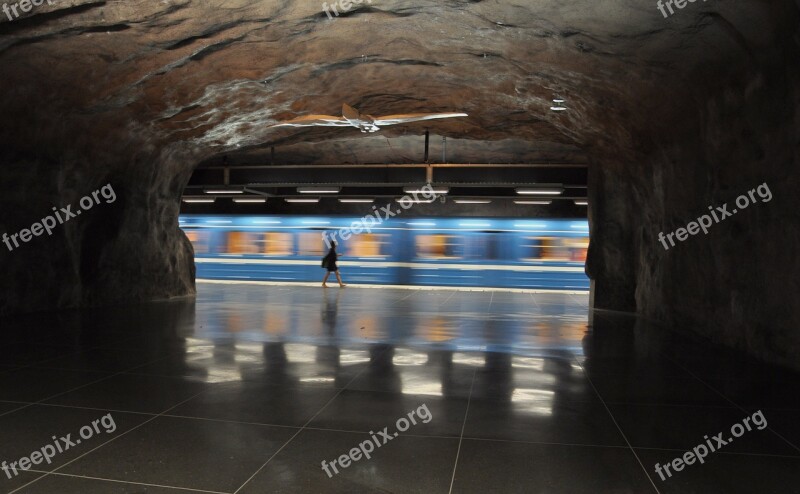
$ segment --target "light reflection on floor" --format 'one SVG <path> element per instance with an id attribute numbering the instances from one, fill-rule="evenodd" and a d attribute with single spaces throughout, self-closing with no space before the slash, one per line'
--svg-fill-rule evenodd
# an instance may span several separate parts
<path id="1" fill-rule="evenodd" d="M 382 343 L 413 348 L 458 351 L 494 351 L 533 356 L 558 350 L 574 355 L 582 354 L 581 340 L 586 333 L 588 296 L 497 292 L 417 291 L 386 289 L 283 287 L 199 283 L 195 338 L 208 341 L 267 342 L 349 345 Z"/>
<path id="2" fill-rule="evenodd" d="M 596 313 L 592 332 L 586 329 L 586 297 L 577 295 L 458 291 L 221 285 L 200 284 L 197 297 L 133 306 L 37 314 L 0 321 L 5 332 L 0 357 L 0 458 L 19 458 L 46 443 L 54 433 L 66 434 L 106 413 L 112 413 L 120 428 L 111 440 L 72 462 L 70 457 L 57 457 L 53 472 L 31 471 L 0 486 L 0 491 L 21 494 L 104 492 L 175 492 L 264 493 L 351 492 L 456 493 L 515 492 L 777 492 L 800 481 L 798 374 L 759 363 L 749 358 L 633 317 Z M 680 456 L 707 434 L 723 430 L 757 408 L 763 410 L 771 428 L 749 433 L 701 467 L 683 470 L 680 478 L 663 483 L 648 466 Z M 416 425 L 374 456 L 331 479 L 321 471 L 319 462 L 346 453 L 360 437 L 386 426 L 425 403 L 433 419 Z"/>

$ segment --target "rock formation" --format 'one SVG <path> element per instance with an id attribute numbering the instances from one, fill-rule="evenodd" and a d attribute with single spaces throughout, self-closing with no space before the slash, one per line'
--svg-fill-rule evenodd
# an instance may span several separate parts
<path id="1" fill-rule="evenodd" d="M 0 245 L 0 312 L 5 313 L 152 299 L 190 294 L 194 291 L 191 247 L 177 225 L 180 195 L 195 166 L 226 155 L 242 161 L 261 159 L 275 145 L 291 163 L 418 160 L 420 126 L 389 128 L 380 133 L 393 141 L 381 154 L 379 136 L 361 137 L 357 129 L 268 129 L 269 124 L 308 113 L 336 114 L 344 101 L 369 114 L 464 111 L 471 117 L 426 123 L 432 134 L 468 144 L 452 148 L 461 161 L 482 161 L 491 145 L 504 162 L 513 157 L 589 161 L 592 237 L 588 270 L 596 281 L 598 307 L 640 311 L 672 326 L 690 329 L 773 360 L 793 364 L 800 349 L 800 307 L 796 299 L 798 225 L 795 190 L 798 161 L 798 60 L 800 40 L 798 5 L 788 0 L 736 3 L 713 0 L 688 3 L 665 18 L 653 2 L 449 2 L 386 0 L 356 3 L 329 19 L 320 3 L 285 0 L 234 0 L 218 3 L 185 0 L 151 1 L 50 0 L 23 13 L 0 16 L 0 103 L 3 131 L 0 135 L 0 232 L 14 233 L 109 183 L 119 199 L 96 207 L 11 251 Z M 711 206 L 731 201 L 764 182 L 771 186 L 773 201 L 757 204 L 666 251 L 656 238 L 694 220 Z M 556 95 L 567 99 L 568 112 L 550 112 L 549 106 Z"/>

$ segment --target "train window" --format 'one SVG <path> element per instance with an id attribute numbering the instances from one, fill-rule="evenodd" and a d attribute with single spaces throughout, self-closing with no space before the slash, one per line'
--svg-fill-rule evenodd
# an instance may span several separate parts
<path id="1" fill-rule="evenodd" d="M 566 243 L 570 252 L 570 260 L 574 261 L 585 262 L 587 257 L 589 240 L 589 237 L 579 237 L 577 238 L 570 238 L 565 240 Z"/>
<path id="2" fill-rule="evenodd" d="M 534 237 L 524 237 L 524 242 L 522 246 L 523 250 L 522 260 L 527 261 L 533 261 L 541 259 L 541 254 L 542 248 L 541 243 L 541 239 Z"/>
<path id="3" fill-rule="evenodd" d="M 437 259 L 456 258 L 460 257 L 458 252 L 460 245 L 459 239 L 456 235 L 433 234 L 431 235 L 418 235 L 416 238 L 416 246 L 417 256 L 421 258 Z"/>
<path id="4" fill-rule="evenodd" d="M 208 253 L 209 251 L 209 231 L 191 230 L 184 230 L 187 237 L 192 244 L 194 249 L 195 254 Z"/>
<path id="5" fill-rule="evenodd" d="M 250 232 L 228 232 L 228 244 L 227 253 L 234 254 L 258 254 L 260 251 L 259 245 L 262 241 L 261 234 Z"/>
<path id="6" fill-rule="evenodd" d="M 348 255 L 354 257 L 383 257 L 387 256 L 387 248 L 389 241 L 389 235 L 385 234 L 379 234 L 364 233 L 354 236 L 347 242 L 348 246 Z"/>
<path id="7" fill-rule="evenodd" d="M 523 260 L 530 261 L 540 260 L 555 261 L 572 261 L 585 262 L 588 245 L 588 238 L 583 237 L 577 238 L 545 237 L 525 237 L 524 254 Z"/>
<path id="8" fill-rule="evenodd" d="M 500 235 L 493 232 L 485 232 L 478 234 L 472 234 L 465 236 L 464 254 L 464 258 L 468 259 L 483 260 L 496 260 L 500 258 Z"/>
<path id="9" fill-rule="evenodd" d="M 555 238 L 547 237 L 541 239 L 542 243 L 541 258 L 547 260 L 562 261 L 566 261 L 570 260 L 569 249 L 565 246 L 563 238 Z"/>
<path id="10" fill-rule="evenodd" d="M 293 253 L 293 245 L 291 233 L 283 232 L 268 232 L 264 234 L 264 249 L 263 253 L 269 256 L 291 256 Z"/>
<path id="11" fill-rule="evenodd" d="M 320 256 L 324 254 L 326 250 L 326 247 L 321 232 L 301 232 L 297 234 L 298 236 L 298 255 Z"/>

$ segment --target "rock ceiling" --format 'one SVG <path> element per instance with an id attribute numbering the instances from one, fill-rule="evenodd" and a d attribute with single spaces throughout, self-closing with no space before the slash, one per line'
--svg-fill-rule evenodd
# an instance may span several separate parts
<path id="1" fill-rule="evenodd" d="M 329 18 L 318 1 L 236 0 L 216 1 L 164 0 L 122 1 L 50 0 L 11 21 L 6 14 L 0 24 L 0 65 L 3 69 L 0 98 L 11 138 L 20 146 L 59 142 L 72 147 L 80 130 L 82 146 L 93 147 L 99 141 L 135 135 L 152 145 L 181 142 L 197 151 L 199 159 L 228 154 L 263 156 L 264 149 L 292 147 L 292 162 L 339 160 L 415 161 L 422 154 L 420 136 L 428 128 L 433 136 L 481 142 L 494 141 L 494 146 L 462 146 L 459 159 L 479 162 L 555 160 L 585 161 L 587 151 L 607 145 L 624 149 L 638 146 L 633 135 L 646 127 L 680 121 L 680 113 L 695 104 L 692 84 L 706 84 L 696 73 L 723 75 L 730 61 L 740 59 L 743 51 L 776 42 L 762 26 L 772 24 L 781 11 L 754 4 L 746 6 L 713 0 L 691 3 L 665 20 L 653 2 L 627 0 L 561 1 L 549 0 L 447 1 L 365 0 Z M 272 123 L 310 113 L 338 115 L 344 101 L 371 115 L 414 112 L 465 111 L 469 118 L 425 122 L 386 128 L 378 135 L 363 135 L 356 129 L 324 128 L 300 129 L 268 128 Z M 559 113 L 548 110 L 554 96 L 566 97 L 569 111 Z"/>

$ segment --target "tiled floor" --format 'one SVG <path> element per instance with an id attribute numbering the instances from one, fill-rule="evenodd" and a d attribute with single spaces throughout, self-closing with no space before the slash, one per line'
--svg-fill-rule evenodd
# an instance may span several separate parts
<path id="1" fill-rule="evenodd" d="M 734 353 L 625 316 L 597 315 L 593 329 L 588 332 L 586 295 L 384 289 L 287 287 L 200 283 L 198 298 L 126 308 L 35 315 L 0 321 L 5 340 L 0 348 L 0 457 L 7 465 L 46 447 L 68 448 L 24 471 L 0 473 L 0 492 L 56 494 L 303 493 L 703 493 L 800 492 L 800 382 L 797 374 L 757 363 Z M 722 431 L 728 440 L 732 426 L 760 410 L 767 424 L 762 430 L 754 426 L 729 444 L 662 480 L 653 467 L 671 462 Z M 356 448 L 375 443 L 374 451 L 345 467 L 338 458 Z M 337 460 L 339 474 L 321 469 Z M 413 410 L 415 424 L 403 422 Z"/>

